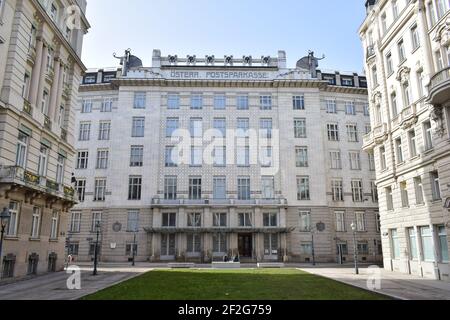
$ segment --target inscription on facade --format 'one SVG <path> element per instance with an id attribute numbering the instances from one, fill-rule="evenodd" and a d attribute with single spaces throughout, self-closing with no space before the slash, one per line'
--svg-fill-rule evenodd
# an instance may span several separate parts
<path id="1" fill-rule="evenodd" d="M 177 79 L 201 79 L 224 80 L 263 80 L 271 78 L 269 72 L 261 72 L 229 71 L 211 71 L 205 72 L 183 71 L 170 71 L 170 78 Z"/>

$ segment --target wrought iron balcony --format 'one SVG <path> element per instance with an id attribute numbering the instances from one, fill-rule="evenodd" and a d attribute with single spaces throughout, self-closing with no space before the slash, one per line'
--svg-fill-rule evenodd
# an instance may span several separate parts
<path id="1" fill-rule="evenodd" d="M 427 101 L 429 103 L 435 105 L 442 105 L 450 100 L 450 67 L 448 67 L 443 69 L 438 72 L 432 77 L 428 86 L 429 95 Z"/>
<path id="2" fill-rule="evenodd" d="M 75 190 L 71 187 L 61 185 L 44 177 L 41 177 L 20 167 L 14 166 L 0 166 L 0 184 L 10 184 L 33 191 L 34 195 L 44 194 L 50 198 L 51 197 L 74 204 L 77 202 Z"/>

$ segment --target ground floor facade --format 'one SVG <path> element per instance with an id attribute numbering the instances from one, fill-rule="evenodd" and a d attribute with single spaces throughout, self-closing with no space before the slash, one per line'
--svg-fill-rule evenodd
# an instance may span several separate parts
<path id="1" fill-rule="evenodd" d="M 93 261 L 96 248 L 101 262 L 131 262 L 133 259 L 138 262 L 185 262 L 208 263 L 237 257 L 244 262 L 254 262 L 269 261 L 309 263 L 315 262 L 332 263 L 342 263 L 354 261 L 354 247 L 361 262 L 374 263 L 382 263 L 381 237 L 379 230 L 377 210 L 372 208 L 340 208 L 320 207 L 306 208 L 277 205 L 258 206 L 252 205 L 221 205 L 207 204 L 187 205 L 160 204 L 147 208 L 104 208 L 73 210 L 69 222 L 69 234 L 67 252 L 77 261 L 84 262 Z M 96 221 L 101 221 L 101 228 L 97 240 Z M 358 226 L 354 236 L 350 225 L 353 221 Z"/>

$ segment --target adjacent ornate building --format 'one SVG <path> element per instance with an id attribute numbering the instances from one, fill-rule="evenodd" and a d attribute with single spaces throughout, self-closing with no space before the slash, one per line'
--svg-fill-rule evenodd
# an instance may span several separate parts
<path id="1" fill-rule="evenodd" d="M 449 280 L 450 188 L 450 79 L 449 75 L 450 55 L 450 3 L 446 0 L 378 0 L 366 1 L 367 16 L 359 31 L 366 53 L 366 72 L 368 76 L 371 120 L 373 130 L 364 137 L 364 150 L 374 152 L 379 194 L 385 269 L 431 278 Z"/>
<path id="2" fill-rule="evenodd" d="M 121 69 L 89 70 L 84 77 L 76 112 L 76 179 L 80 203 L 71 211 L 69 251 L 79 261 L 90 261 L 95 253 L 97 221 L 101 223 L 100 257 L 102 261 L 129 261 L 135 251 L 137 261 L 185 261 L 208 262 L 238 255 L 245 261 L 285 261 L 312 262 L 314 254 L 316 261 L 331 262 L 353 261 L 353 238 L 351 223 L 355 222 L 357 245 L 360 261 L 381 261 L 382 256 L 378 220 L 378 209 L 373 156 L 361 151 L 363 134 L 370 131 L 365 77 L 352 73 L 328 72 L 317 70 L 318 60 L 312 53 L 298 62 L 296 68 L 287 69 L 285 52 L 280 51 L 277 57 L 195 57 L 161 56 L 160 50 L 154 50 L 152 67 L 144 67 L 139 59 L 128 52 L 121 58 Z"/>
<path id="3" fill-rule="evenodd" d="M 6 279 L 49 272 L 63 269 L 66 253 L 65 246 L 68 210 L 77 202 L 72 182 L 74 150 L 75 105 L 78 100 L 78 88 L 85 68 L 80 59 L 83 37 L 90 25 L 85 18 L 86 0 L 62 0 L 58 1 L 42 0 L 1 0 L 0 6 L 0 208 L 9 208 L 10 218 L 6 225 L 0 264 L 1 279 Z"/>

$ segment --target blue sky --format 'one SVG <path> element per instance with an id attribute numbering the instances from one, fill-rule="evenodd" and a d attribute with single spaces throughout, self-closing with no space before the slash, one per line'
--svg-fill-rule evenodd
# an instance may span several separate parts
<path id="1" fill-rule="evenodd" d="M 177 54 L 184 57 L 188 54 L 195 54 L 202 57 L 207 54 L 215 54 L 218 58 L 228 53 L 241 58 L 245 53 L 257 57 L 264 55 L 276 55 L 279 50 L 286 50 L 289 68 L 295 66 L 296 61 L 307 54 L 308 49 L 314 50 L 317 56 L 324 54 L 328 57 L 322 62 L 320 68 L 362 72 L 363 66 L 363 52 L 357 31 L 363 20 L 365 12 L 364 0 L 280 0 L 276 1 L 256 0 L 116 0 L 88 0 L 87 16 L 92 26 L 84 41 L 83 60 L 88 68 L 117 66 L 117 60 L 111 57 L 113 52 L 121 53 L 127 48 L 131 48 L 133 53 L 143 60 L 145 66 L 150 66 L 153 48 L 161 49 L 162 55 Z"/>

